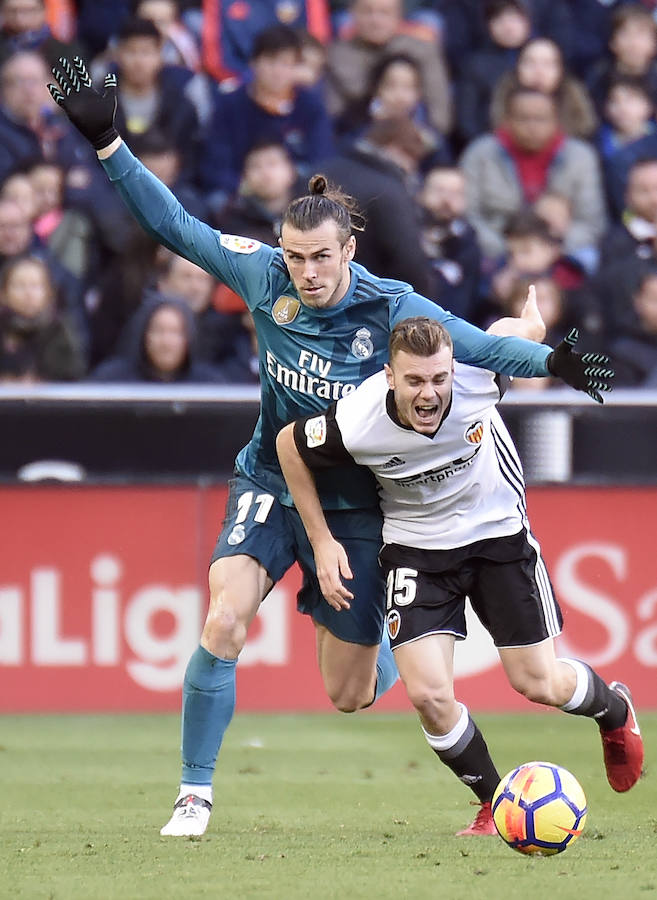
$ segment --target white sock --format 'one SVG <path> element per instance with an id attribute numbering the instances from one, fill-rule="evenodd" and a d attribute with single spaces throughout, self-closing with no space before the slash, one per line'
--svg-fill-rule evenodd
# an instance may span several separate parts
<path id="1" fill-rule="evenodd" d="M 572 711 L 577 709 L 584 703 L 589 689 L 590 679 L 589 671 L 585 665 L 578 660 L 567 658 L 559 658 L 558 661 L 569 665 L 575 671 L 576 677 L 576 684 L 573 694 L 569 700 L 561 706 L 561 709 L 566 712 Z"/>
<path id="2" fill-rule="evenodd" d="M 465 732 L 469 721 L 469 714 L 468 710 L 464 704 L 460 703 L 461 713 L 459 718 L 456 724 L 450 732 L 444 735 L 433 735 L 427 732 L 422 725 L 422 730 L 429 745 L 436 751 L 445 751 L 456 745 Z"/>
<path id="3" fill-rule="evenodd" d="M 185 783 L 181 783 L 178 796 L 175 801 L 177 802 L 183 797 L 193 794 L 198 797 L 211 803 L 213 802 L 213 794 L 211 785 L 206 785 Z"/>

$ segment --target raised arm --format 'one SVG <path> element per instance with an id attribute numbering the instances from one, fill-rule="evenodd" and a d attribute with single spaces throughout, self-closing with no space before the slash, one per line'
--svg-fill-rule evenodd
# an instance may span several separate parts
<path id="1" fill-rule="evenodd" d="M 413 316 L 426 316 L 437 319 L 446 327 L 452 337 L 455 358 L 461 362 L 515 377 L 543 377 L 551 374 L 574 388 L 585 392 L 599 403 L 603 402 L 601 392 L 610 391 L 613 373 L 606 355 L 590 353 L 582 354 L 573 351 L 579 335 L 575 328 L 569 334 L 554 350 L 550 347 L 508 332 L 503 335 L 486 332 L 455 316 L 421 295 L 412 293 L 400 296 L 391 307 L 391 326 L 401 319 Z M 523 327 L 520 333 L 526 333 Z"/>
<path id="2" fill-rule="evenodd" d="M 116 80 L 113 75 L 105 78 L 103 94 L 95 90 L 83 61 L 76 57 L 71 63 L 62 57 L 53 72 L 57 84 L 48 85 L 51 94 L 76 128 L 92 143 L 108 176 L 141 226 L 159 242 L 203 268 L 242 296 L 250 307 L 249 297 L 261 298 L 268 274 L 268 264 L 274 252 L 272 248 L 251 239 L 224 235 L 188 213 L 169 189 L 150 172 L 130 151 L 113 126 L 116 104 Z"/>
<path id="3" fill-rule="evenodd" d="M 322 593 L 328 603 L 337 610 L 349 608 L 353 594 L 342 584 L 342 578 L 353 578 L 345 550 L 333 537 L 327 524 L 317 491 L 314 476 L 299 454 L 294 437 L 294 422 L 283 428 L 278 434 L 276 444 L 280 465 L 296 508 L 301 518 L 314 554 L 317 575 Z"/>

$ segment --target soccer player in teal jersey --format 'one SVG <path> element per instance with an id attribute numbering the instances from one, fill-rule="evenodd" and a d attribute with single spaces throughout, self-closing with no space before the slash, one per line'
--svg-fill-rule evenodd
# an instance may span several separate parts
<path id="1" fill-rule="evenodd" d="M 182 741 L 183 775 L 172 818 L 160 832 L 169 836 L 201 835 L 206 830 L 212 803 L 212 781 L 216 758 L 235 706 L 235 664 L 260 603 L 296 559 L 305 574 L 298 600 L 300 610 L 312 616 L 316 629 L 318 663 L 327 692 L 336 708 L 349 712 L 369 705 L 395 682 L 397 675 L 389 645 L 382 644 L 383 586 L 377 555 L 381 542 L 381 518 L 372 477 L 348 467 L 318 486 L 334 535 L 349 548 L 355 599 L 349 611 L 336 611 L 323 600 L 314 568 L 312 550 L 285 488 L 276 455 L 275 440 L 280 427 L 347 394 L 386 361 L 388 334 L 398 319 L 425 314 L 445 324 L 452 337 L 456 359 L 511 375 L 540 376 L 550 372 L 601 400 L 598 390 L 606 390 L 609 372 L 565 345 L 555 349 L 525 340 L 490 336 L 455 317 L 401 282 L 379 279 L 354 263 L 355 243 L 349 209 L 339 196 L 332 196 L 323 178 L 314 178 L 310 194 L 293 202 L 283 218 L 281 248 L 274 249 L 247 238 L 224 235 L 188 214 L 171 193 L 131 154 L 114 128 L 115 83 L 109 75 L 102 95 L 95 91 L 82 60 L 61 60 L 49 91 L 83 135 L 91 141 L 107 173 L 142 226 L 165 245 L 208 271 L 242 296 L 254 317 L 260 353 L 261 413 L 252 439 L 238 456 L 223 529 L 217 542 L 209 572 L 210 604 L 200 643 L 187 666 L 183 688 Z"/>

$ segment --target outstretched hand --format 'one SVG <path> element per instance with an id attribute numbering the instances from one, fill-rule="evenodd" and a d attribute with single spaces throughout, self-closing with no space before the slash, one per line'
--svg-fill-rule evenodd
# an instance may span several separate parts
<path id="1" fill-rule="evenodd" d="M 560 344 L 554 349 L 547 359 L 547 365 L 549 372 L 574 388 L 585 392 L 599 403 L 603 404 L 603 398 L 600 392 L 606 392 L 611 391 L 612 387 L 610 383 L 615 374 L 613 369 L 609 367 L 609 359 L 606 355 L 593 353 L 579 354 L 573 350 L 579 336 L 577 328 L 573 328 Z"/>
<path id="2" fill-rule="evenodd" d="M 116 94 L 116 75 L 108 74 L 104 80 L 104 90 L 101 94 L 93 87 L 91 78 L 82 59 L 75 56 L 72 62 L 60 56 L 59 65 L 51 70 L 57 84 L 48 83 L 47 87 L 54 100 L 64 111 L 72 123 L 92 144 L 97 151 L 106 148 L 119 136 L 114 126 L 114 119 L 117 105 Z"/>

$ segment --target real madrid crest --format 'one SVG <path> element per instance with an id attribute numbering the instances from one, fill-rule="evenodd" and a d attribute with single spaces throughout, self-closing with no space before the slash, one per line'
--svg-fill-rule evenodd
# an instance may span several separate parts
<path id="1" fill-rule="evenodd" d="M 286 325 L 290 323 L 295 319 L 299 312 L 301 305 L 300 301 L 296 298 L 291 296 L 281 295 L 275 302 L 272 308 L 272 315 L 277 324 L 282 325 Z"/>
<path id="2" fill-rule="evenodd" d="M 367 328 L 363 327 L 357 331 L 351 345 L 351 352 L 357 359 L 368 359 L 372 354 L 374 350 L 373 344 L 371 340 L 371 333 Z"/>

